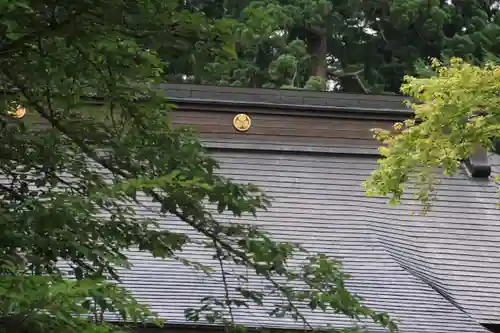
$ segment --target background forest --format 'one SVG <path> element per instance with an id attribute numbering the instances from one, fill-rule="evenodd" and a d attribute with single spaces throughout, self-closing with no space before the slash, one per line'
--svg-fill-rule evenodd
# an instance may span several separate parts
<path id="1" fill-rule="evenodd" d="M 168 63 L 169 82 L 185 80 L 184 74 L 188 75 L 187 80 L 196 83 L 257 87 L 295 87 L 313 89 L 324 89 L 324 79 L 333 80 L 337 84 L 327 87 L 352 92 L 375 92 L 398 93 L 404 74 L 412 75 L 425 73 L 429 57 L 435 57 L 444 60 L 454 57 L 461 57 L 474 64 L 480 64 L 489 60 L 495 61 L 500 53 L 500 15 L 498 11 L 498 1 L 466 0 L 462 1 L 412 0 L 274 0 L 270 1 L 204 0 L 190 0 L 181 5 L 179 10 L 191 13 L 214 29 L 215 35 L 208 43 L 202 36 L 207 30 L 193 31 L 186 35 L 179 26 L 179 34 L 175 40 L 159 46 L 160 53 Z"/>

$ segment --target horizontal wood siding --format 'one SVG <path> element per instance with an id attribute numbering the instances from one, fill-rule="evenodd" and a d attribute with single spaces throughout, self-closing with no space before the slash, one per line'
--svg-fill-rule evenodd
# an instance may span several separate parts
<path id="1" fill-rule="evenodd" d="M 173 124 L 194 127 L 200 133 L 203 138 L 210 140 L 223 139 L 228 142 L 235 140 L 244 140 L 253 141 L 280 142 L 284 144 L 299 142 L 304 145 L 320 145 L 324 147 L 335 146 L 340 146 L 375 149 L 379 144 L 373 137 L 372 128 L 391 128 L 393 121 L 322 117 L 306 117 L 291 115 L 275 115 L 258 113 L 254 114 L 248 113 L 252 121 L 252 127 L 246 132 L 237 132 L 232 125 L 233 117 L 239 112 L 223 112 L 189 111 L 178 110 L 172 113 Z"/>

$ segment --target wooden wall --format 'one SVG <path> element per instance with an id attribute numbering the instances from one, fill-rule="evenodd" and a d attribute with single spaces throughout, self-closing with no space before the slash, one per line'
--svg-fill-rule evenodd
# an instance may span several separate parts
<path id="1" fill-rule="evenodd" d="M 233 141 L 264 142 L 279 142 L 292 145 L 299 143 L 304 146 L 346 147 L 370 148 L 374 149 L 380 145 L 373 137 L 372 128 L 384 128 L 389 129 L 395 121 L 341 117 L 304 115 L 294 114 L 274 114 L 258 112 L 245 112 L 251 119 L 252 125 L 247 132 L 238 132 L 233 126 L 233 117 L 241 112 L 236 111 L 230 112 L 184 110 L 180 109 L 173 112 L 173 123 L 177 125 L 194 126 L 203 138 L 223 140 L 229 142 Z"/>

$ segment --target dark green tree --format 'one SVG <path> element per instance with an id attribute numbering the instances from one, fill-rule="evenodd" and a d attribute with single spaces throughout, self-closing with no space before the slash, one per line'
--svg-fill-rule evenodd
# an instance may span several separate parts
<path id="1" fill-rule="evenodd" d="M 198 1 L 191 4 L 195 8 L 204 8 L 207 17 L 231 19 L 232 30 L 237 38 L 236 53 L 233 57 L 212 57 L 202 66 L 188 72 L 174 66 L 169 69 L 172 73 L 189 74 L 188 80 L 198 83 L 259 87 L 290 87 L 325 90 L 324 81 L 330 79 L 337 83 L 333 88 L 351 92 L 387 92 L 398 93 L 404 75 L 414 75 L 424 72 L 430 58 L 448 59 L 454 56 L 460 57 L 479 65 L 488 60 L 496 60 L 500 51 L 499 1 L 469 1 L 371 0 L 365 1 L 343 0 L 285 0 L 236 2 L 232 1 Z"/>
<path id="2" fill-rule="evenodd" d="M 182 248 L 193 241 L 185 234 L 158 228 L 158 220 L 139 216 L 134 208 L 143 204 L 138 195 L 144 195 L 161 206 L 159 217 L 175 217 L 203 236 L 203 244 L 221 266 L 234 265 L 246 267 L 262 277 L 280 298 L 270 316 L 290 316 L 310 328 L 303 306 L 318 311 L 341 313 L 353 319 L 367 318 L 393 332 L 396 326 L 386 313 L 379 313 L 365 306 L 360 299 L 345 288 L 346 275 L 338 261 L 321 255 L 309 255 L 297 245 L 275 242 L 264 232 L 250 225 L 239 223 L 237 217 L 245 213 L 253 214 L 268 206 L 268 198 L 252 184 L 239 184 L 218 175 L 218 165 L 205 151 L 195 134 L 187 128 L 172 128 L 169 119 L 169 104 L 155 87 L 163 80 L 165 68 L 177 69 L 177 73 L 209 75 L 220 69 L 203 65 L 206 59 L 215 56 L 235 65 L 231 75 L 235 75 L 239 61 L 249 61 L 234 56 L 248 40 L 237 43 L 230 31 L 238 21 L 208 16 L 202 5 L 180 1 L 150 0 L 68 1 L 0 0 L 0 175 L 0 330 L 11 333 L 33 333 L 110 332 L 118 329 L 103 322 L 104 312 L 117 312 L 128 324 L 154 320 L 156 316 L 119 285 L 119 268 L 128 268 L 126 250 L 135 247 L 161 258 L 173 258 L 213 275 L 208 268 L 177 255 Z M 205 299 L 200 309 L 185 309 L 188 320 L 206 319 L 232 329 L 242 329 L 231 319 L 231 308 L 251 303 L 261 304 L 266 295 L 258 290 L 247 290 L 234 285 L 225 285 L 236 290 L 238 297 L 220 296 Z M 301 267 L 288 265 L 289 258 L 299 252 L 308 258 Z M 217 221 L 217 213 L 231 212 L 236 220 L 230 225 Z M 269 15 L 258 8 L 248 9 L 245 15 Z M 69 264 L 73 271 L 68 276 L 60 264 Z M 162 61 L 155 50 L 163 50 L 162 56 L 171 63 Z M 343 332 L 359 332 L 363 328 L 355 327 Z M 189 54 L 175 63 L 175 57 Z M 291 287 L 291 280 L 303 287 Z M 274 68 L 279 72 L 282 65 L 276 64 Z"/>

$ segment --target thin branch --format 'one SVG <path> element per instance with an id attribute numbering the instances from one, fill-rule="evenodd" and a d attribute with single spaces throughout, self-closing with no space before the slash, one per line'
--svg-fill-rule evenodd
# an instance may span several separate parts
<path id="1" fill-rule="evenodd" d="M 229 295 L 228 285 L 226 276 L 223 262 L 222 257 L 223 253 L 222 251 L 215 241 L 213 241 L 213 244 L 216 250 L 217 254 L 217 260 L 218 260 L 221 271 L 222 279 L 224 286 L 225 297 L 226 305 L 228 306 L 228 310 L 230 315 L 231 323 L 234 323 L 234 318 L 232 310 L 232 308 Z"/>
<path id="2" fill-rule="evenodd" d="M 380 21 L 377 21 L 377 25 L 379 29 L 380 35 L 382 38 L 386 43 L 386 44 L 390 44 L 388 40 L 385 35 L 384 31 L 381 25 Z"/>

